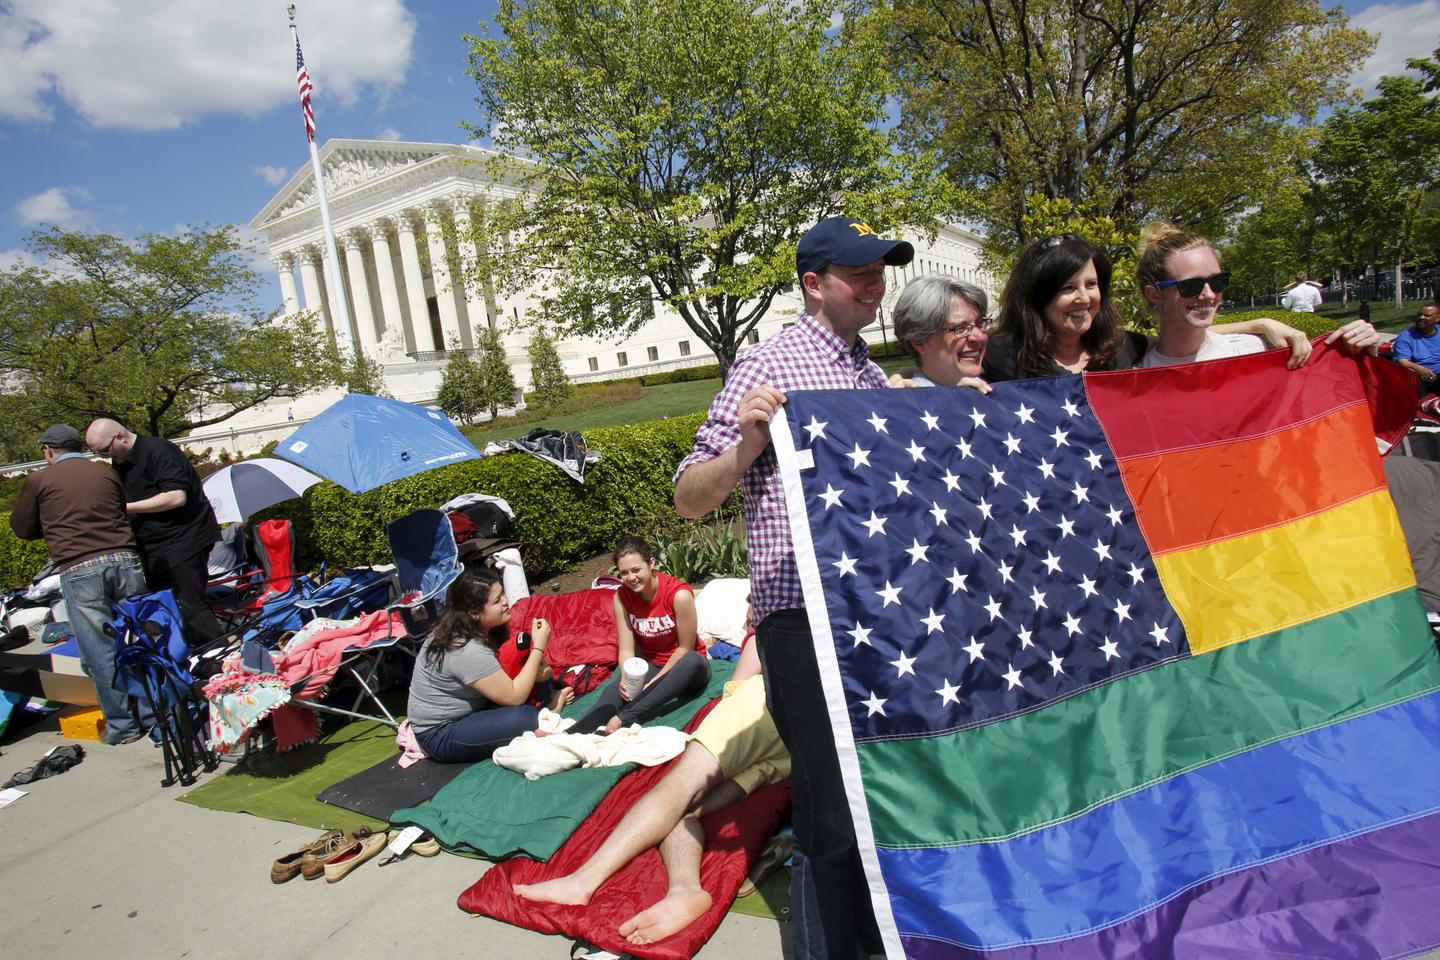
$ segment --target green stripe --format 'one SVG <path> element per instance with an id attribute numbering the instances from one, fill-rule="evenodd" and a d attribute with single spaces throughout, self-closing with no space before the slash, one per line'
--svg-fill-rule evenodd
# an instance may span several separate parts
<path id="1" fill-rule="evenodd" d="M 1170 663 L 1010 719 L 935 737 L 859 743 L 857 747 L 876 844 L 883 847 L 916 847 L 1004 839 L 1076 816 L 1103 803 L 1237 752 L 1363 713 L 1440 688 L 1440 660 L 1415 589 L 1409 588 L 1330 616 L 1206 654 Z"/>

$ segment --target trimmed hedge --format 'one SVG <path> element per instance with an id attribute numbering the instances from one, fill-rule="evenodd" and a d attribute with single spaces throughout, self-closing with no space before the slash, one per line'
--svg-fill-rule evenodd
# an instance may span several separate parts
<path id="1" fill-rule="evenodd" d="M 24 541 L 15 536 L 9 525 L 9 512 L 0 514 L 0 590 L 11 590 L 27 585 L 49 558 L 43 541 Z"/>
<path id="2" fill-rule="evenodd" d="M 1306 333 L 1311 338 L 1332 332 L 1339 326 L 1334 320 L 1319 314 L 1291 312 L 1280 308 L 1259 308 L 1223 312 L 1217 315 L 1214 321 L 1217 325 L 1261 318 L 1271 318 L 1287 324 Z"/>
<path id="3" fill-rule="evenodd" d="M 575 560 L 609 550 L 623 536 L 676 525 L 671 475 L 690 450 L 704 413 L 586 432 L 587 443 L 603 457 L 587 468 L 583 485 L 575 482 L 557 468 L 526 454 L 512 451 L 427 472 L 358 496 L 328 482 L 311 487 L 302 499 L 277 505 L 256 517 L 287 517 L 294 521 L 300 565 L 311 570 L 322 562 L 337 567 L 390 562 L 390 552 L 384 537 L 384 523 L 421 507 L 436 507 L 463 493 L 481 492 L 505 498 L 517 513 L 516 535 L 525 545 L 525 568 L 533 579 L 567 569 Z M 43 545 L 18 541 L 5 523 L 0 531 L 0 585 L 7 589 L 25 584 L 46 560 Z M 738 491 L 722 510 L 728 514 L 738 513 Z"/>

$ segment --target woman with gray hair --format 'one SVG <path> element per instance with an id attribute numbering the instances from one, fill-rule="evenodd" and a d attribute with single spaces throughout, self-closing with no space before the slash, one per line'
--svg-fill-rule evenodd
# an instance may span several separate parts
<path id="1" fill-rule="evenodd" d="M 979 377 L 988 339 L 984 326 L 988 303 L 987 293 L 978 286 L 950 275 L 929 275 L 912 280 L 900 293 L 894 312 L 894 331 L 897 339 L 918 364 L 919 372 L 891 384 L 907 386 L 968 386 L 989 394 L 990 386 Z"/>

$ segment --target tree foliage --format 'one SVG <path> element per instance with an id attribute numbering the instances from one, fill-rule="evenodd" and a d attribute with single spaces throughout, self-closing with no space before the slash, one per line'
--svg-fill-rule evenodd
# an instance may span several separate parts
<path id="1" fill-rule="evenodd" d="M 468 425 L 473 423 L 478 416 L 487 407 L 484 373 L 468 352 L 460 348 L 458 341 L 453 341 L 447 356 L 447 362 L 436 398 L 436 403 L 447 415 Z"/>
<path id="2" fill-rule="evenodd" d="M 199 227 L 174 236 L 147 234 L 131 242 L 115 236 L 52 229 L 31 234 L 27 245 L 44 266 L 18 266 L 0 274 L 0 368 L 7 374 L 0 386 L 0 424 L 9 456 L 16 442 L 33 455 L 33 430 L 58 419 L 82 428 L 94 417 L 111 416 L 142 432 L 169 436 L 216 423 L 270 399 L 295 397 L 325 383 L 334 374 L 323 361 L 323 336 L 310 316 L 264 318 L 252 305 L 259 278 L 246 264 L 246 253 L 232 227 Z M 16 440 L 13 430 L 29 434 Z"/>
<path id="3" fill-rule="evenodd" d="M 1367 265 L 1387 266 L 1414 260 L 1433 260 L 1440 256 L 1440 79 L 1440 68 L 1433 59 L 1409 60 L 1408 66 L 1423 76 L 1385 76 L 1377 83 L 1378 93 L 1357 106 L 1337 110 L 1326 119 L 1312 145 L 1289 165 L 1287 178 L 1240 222 L 1226 256 L 1240 292 L 1266 293 L 1279 289 L 1301 269 L 1318 276 L 1334 270 L 1347 278 L 1361 273 Z"/>
<path id="4" fill-rule="evenodd" d="M 891 85 L 878 42 L 866 36 L 840 36 L 832 26 L 839 0 L 800 0 L 779 4 L 761 0 L 501 0 L 492 30 L 469 40 L 481 118 L 472 131 L 533 162 L 503 162 L 502 175 L 521 186 L 521 197 L 475 222 L 479 238 L 491 252 L 493 276 L 505 290 L 537 290 L 546 316 L 568 334 L 631 333 L 653 315 L 656 300 L 673 307 L 727 369 L 741 343 L 782 287 L 794 282 L 794 244 L 807 226 L 824 216 L 847 212 L 885 231 L 912 224 L 932 229 L 951 196 L 932 182 L 930 154 L 899 152 L 883 122 Z"/>
<path id="5" fill-rule="evenodd" d="M 492 417 L 498 416 L 499 407 L 513 407 L 516 402 L 517 385 L 507 359 L 505 349 L 498 330 L 486 327 L 475 333 L 475 342 L 479 357 L 478 366 L 483 385 L 482 404 L 489 409 Z"/>
<path id="6" fill-rule="evenodd" d="M 532 332 L 528 347 L 528 353 L 531 365 L 531 380 L 533 395 L 541 409 L 548 409 L 568 398 L 573 392 L 571 381 L 565 372 L 554 342 L 542 327 L 538 327 Z"/>
<path id="7" fill-rule="evenodd" d="M 870 26 L 888 40 L 891 63 L 903 90 L 901 130 L 912 147 L 939 150 L 946 158 L 945 175 L 977 196 L 974 214 L 994 240 L 1008 249 L 1033 239 L 1024 222 L 1032 198 L 1065 198 L 1106 216 L 1128 229 L 1158 215 L 1217 234 L 1225 219 L 1265 194 L 1275 178 L 1276 158 L 1290 155 L 1300 122 L 1345 97 L 1348 74 L 1373 47 L 1368 35 L 1348 27 L 1340 8 L 1325 11 L 1317 0 L 901 0 L 872 9 Z"/>

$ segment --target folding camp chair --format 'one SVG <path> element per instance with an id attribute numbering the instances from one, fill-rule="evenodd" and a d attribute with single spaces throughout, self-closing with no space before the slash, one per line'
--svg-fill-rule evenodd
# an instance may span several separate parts
<path id="1" fill-rule="evenodd" d="M 115 641 L 116 681 L 129 695 L 145 700 L 154 716 L 163 751 L 165 774 L 161 786 L 194 784 L 198 769 L 214 770 L 219 763 L 204 740 L 206 702 L 188 667 L 190 652 L 183 635 L 181 619 L 172 592 L 165 590 L 123 599 L 114 606 L 116 617 L 105 626 Z"/>
<path id="2" fill-rule="evenodd" d="M 416 638 L 427 634 L 444 607 L 446 592 L 463 570 L 449 519 L 441 510 L 420 509 L 390 523 L 385 532 L 396 564 L 395 573 L 398 599 L 390 608 L 400 613 L 408 633 Z"/>
<path id="3" fill-rule="evenodd" d="M 241 572 L 211 580 L 207 586 L 207 600 L 212 610 L 229 631 L 243 630 L 267 604 L 292 592 L 296 576 L 294 560 L 295 548 L 293 524 L 284 518 L 261 521 L 254 533 L 256 563 Z M 228 532 L 222 536 L 222 545 L 226 536 L 236 537 Z M 238 536 L 243 546 L 243 533 Z"/>

